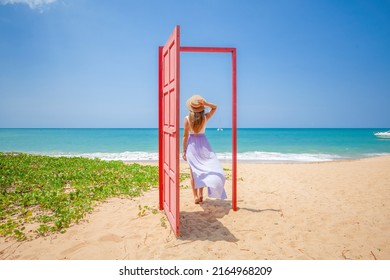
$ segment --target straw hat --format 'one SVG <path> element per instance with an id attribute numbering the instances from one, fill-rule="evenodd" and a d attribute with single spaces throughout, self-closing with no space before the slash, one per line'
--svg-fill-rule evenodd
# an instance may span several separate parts
<path id="1" fill-rule="evenodd" d="M 193 112 L 200 112 L 205 110 L 205 107 L 199 103 L 199 99 L 203 99 L 204 98 L 199 95 L 193 95 L 187 100 L 186 105 L 188 109 L 189 110 Z"/>

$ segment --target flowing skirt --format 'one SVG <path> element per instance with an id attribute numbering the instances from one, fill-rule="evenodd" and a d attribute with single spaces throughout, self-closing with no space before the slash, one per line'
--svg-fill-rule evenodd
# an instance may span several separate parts
<path id="1" fill-rule="evenodd" d="M 223 172 L 223 169 L 220 163 L 212 149 L 205 135 L 206 134 L 190 134 L 189 137 L 186 152 L 187 161 L 190 166 L 195 189 L 206 187 L 208 188 L 208 196 L 212 198 L 223 199 L 227 198 L 224 187 L 225 181 L 225 176 Z"/>

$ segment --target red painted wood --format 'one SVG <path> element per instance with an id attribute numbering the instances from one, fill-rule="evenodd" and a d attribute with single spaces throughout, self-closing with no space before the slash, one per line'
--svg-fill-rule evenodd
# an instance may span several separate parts
<path id="1" fill-rule="evenodd" d="M 236 49 L 234 49 L 232 53 L 232 207 L 233 211 L 237 211 L 237 80 Z"/>
<path id="2" fill-rule="evenodd" d="M 180 129 L 179 125 L 180 85 L 180 27 L 176 26 L 173 32 L 162 49 L 159 58 L 161 64 L 159 89 L 160 93 L 159 108 L 159 115 L 161 119 L 159 125 L 159 142 L 161 145 L 159 152 L 160 180 L 160 201 L 174 232 L 177 237 L 180 232 L 180 216 L 179 183 L 179 145 Z"/>
<path id="3" fill-rule="evenodd" d="M 163 211 L 163 157 L 161 156 L 163 153 L 163 132 L 162 127 L 163 129 L 162 122 L 163 124 L 162 111 L 162 96 L 163 98 L 162 91 L 162 55 L 163 47 L 160 46 L 158 50 L 158 125 L 159 129 L 158 134 L 158 139 L 159 161 L 159 209 Z"/>
<path id="4" fill-rule="evenodd" d="M 179 48 L 181 52 L 231 52 L 231 53 L 237 49 L 233 48 L 217 47 L 187 47 L 183 46 Z"/>
<path id="5" fill-rule="evenodd" d="M 176 236 L 180 235 L 180 221 L 179 176 L 180 172 L 179 167 L 179 141 L 180 131 L 179 127 L 180 111 L 180 52 L 223 52 L 232 54 L 232 209 L 237 212 L 237 75 L 236 48 L 212 47 L 180 47 L 180 26 L 176 26 L 164 47 L 159 47 L 159 67 L 158 71 L 159 89 L 158 99 L 159 115 L 159 180 L 159 208 L 165 210 L 167 217 Z"/>
<path id="6" fill-rule="evenodd" d="M 232 209 L 237 212 L 237 74 L 236 52 L 236 48 L 214 47 L 189 47 L 181 46 L 180 49 L 181 52 L 206 52 L 219 53 L 224 52 L 232 54 Z"/>

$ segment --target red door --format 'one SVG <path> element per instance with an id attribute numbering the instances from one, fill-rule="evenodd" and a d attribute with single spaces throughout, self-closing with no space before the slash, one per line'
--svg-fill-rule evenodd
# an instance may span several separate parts
<path id="1" fill-rule="evenodd" d="M 168 219 L 176 236 L 179 235 L 180 222 L 179 187 L 179 138 L 180 134 L 179 119 L 179 102 L 180 96 L 179 92 L 180 56 L 180 27 L 176 26 L 165 46 L 159 48 L 159 156 L 160 178 L 160 209 L 164 209 Z"/>

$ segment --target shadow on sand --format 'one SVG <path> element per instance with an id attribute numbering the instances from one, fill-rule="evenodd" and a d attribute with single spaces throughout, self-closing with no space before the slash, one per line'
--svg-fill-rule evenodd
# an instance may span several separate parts
<path id="1" fill-rule="evenodd" d="M 239 240 L 218 220 L 229 214 L 231 210 L 231 201 L 221 200 L 212 200 L 206 199 L 203 203 L 199 204 L 203 211 L 189 212 L 180 212 L 181 220 L 181 229 L 180 240 L 199 240 L 222 241 L 235 242 Z"/>

